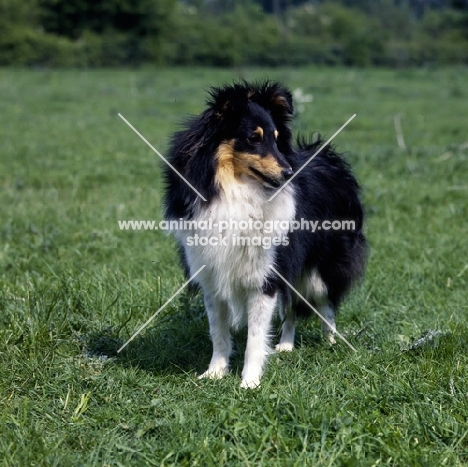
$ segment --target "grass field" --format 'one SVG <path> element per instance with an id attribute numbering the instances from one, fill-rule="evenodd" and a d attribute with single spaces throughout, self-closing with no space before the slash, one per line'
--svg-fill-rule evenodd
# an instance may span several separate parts
<path id="1" fill-rule="evenodd" d="M 468 72 L 467 68 L 405 71 L 328 69 L 236 70 L 44 71 L 0 70 L 0 460 L 5 466 L 139 466 L 143 465 L 256 466 L 447 466 L 468 465 L 468 331 L 467 318 L 468 254 Z M 318 322 L 300 323 L 294 353 L 271 356 L 260 389 L 243 391 L 238 385 L 246 334 L 236 335 L 232 373 L 221 381 L 198 381 L 197 376 L 209 363 L 211 345 L 201 297 L 182 293 L 119 355 L 116 351 L 185 281 L 171 239 L 160 232 L 121 232 L 117 220 L 162 218 L 161 160 L 116 116 L 120 112 L 164 154 L 170 134 L 185 116 L 202 111 L 206 87 L 239 78 L 275 77 L 313 97 L 295 118 L 294 131 L 318 130 L 328 138 L 354 113 L 358 115 L 334 142 L 352 164 L 363 188 L 371 253 L 366 279 L 344 302 L 337 326 L 358 350 L 355 354 L 341 341 L 331 349 L 321 341 Z M 398 147 L 394 118 L 400 118 L 406 148 Z"/>

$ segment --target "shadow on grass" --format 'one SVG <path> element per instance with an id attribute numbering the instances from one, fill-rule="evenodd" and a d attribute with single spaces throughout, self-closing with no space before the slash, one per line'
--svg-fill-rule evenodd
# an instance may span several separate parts
<path id="1" fill-rule="evenodd" d="M 185 301 L 184 305 L 177 314 L 171 314 L 158 321 L 157 319 L 146 328 L 119 353 L 118 351 L 130 336 L 120 337 L 118 331 L 111 329 L 105 329 L 100 332 L 89 334 L 82 339 L 85 356 L 92 358 L 98 358 L 104 360 L 112 358 L 115 363 L 128 367 L 133 367 L 160 374 L 179 374 L 189 372 L 200 374 L 207 369 L 211 356 L 212 348 L 207 319 L 200 301 Z M 231 372 L 240 375 L 243 365 L 247 334 L 247 330 L 243 329 L 233 334 L 233 352 L 230 364 Z M 323 344 L 320 332 L 315 329 L 304 329 L 300 323 L 296 338 L 296 347 L 320 348 Z M 279 341 L 279 333 L 281 326 L 279 320 L 275 320 L 273 327 L 272 347 Z"/>
<path id="2" fill-rule="evenodd" d="M 89 334 L 82 339 L 85 355 L 91 358 L 107 359 L 112 358 L 114 363 L 127 367 L 133 367 L 160 374 L 178 374 L 191 371 L 202 372 L 209 361 L 211 348 L 207 322 L 201 301 L 192 295 L 188 295 L 181 298 L 177 311 L 169 311 L 157 317 L 119 353 L 118 351 L 127 341 L 140 325 L 139 323 L 134 330 L 125 325 L 125 330 L 107 329 Z"/>

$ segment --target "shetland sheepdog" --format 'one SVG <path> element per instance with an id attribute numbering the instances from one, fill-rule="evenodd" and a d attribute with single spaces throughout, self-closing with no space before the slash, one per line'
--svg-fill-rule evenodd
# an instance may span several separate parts
<path id="1" fill-rule="evenodd" d="M 292 96 L 289 90 L 279 83 L 267 81 L 254 83 L 243 82 L 211 89 L 206 110 L 186 123 L 185 129 L 174 134 L 169 155 L 170 167 L 166 168 L 165 218 L 182 226 L 174 231 L 186 272 L 189 277 L 203 267 L 194 281 L 203 291 L 213 347 L 213 353 L 208 369 L 199 378 L 220 378 L 227 373 L 232 350 L 231 330 L 247 324 L 247 340 L 241 387 L 251 388 L 259 385 L 269 347 L 269 334 L 276 309 L 282 320 L 282 332 L 276 351 L 290 351 L 294 348 L 295 318 L 313 314 L 312 307 L 323 317 L 322 332 L 333 344 L 335 331 L 335 315 L 342 298 L 356 280 L 362 276 L 365 268 L 367 247 L 363 229 L 363 210 L 359 197 L 359 186 L 347 163 L 328 144 L 308 163 L 322 145 L 321 140 L 299 141 L 293 146 L 290 124 L 293 114 Z M 329 226 L 339 226 L 346 220 L 348 229 L 333 229 Z"/>

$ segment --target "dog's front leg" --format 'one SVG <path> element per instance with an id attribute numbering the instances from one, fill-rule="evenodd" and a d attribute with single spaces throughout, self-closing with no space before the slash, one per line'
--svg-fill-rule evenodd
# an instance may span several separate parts
<path id="1" fill-rule="evenodd" d="M 326 322 L 322 320 L 321 326 L 322 328 L 323 337 L 327 339 L 330 344 L 335 344 L 336 342 L 334 336 L 336 332 L 335 315 L 335 311 L 333 307 L 327 303 L 323 303 L 319 308 L 320 315 L 325 318 Z"/>
<path id="2" fill-rule="evenodd" d="M 279 352 L 292 351 L 294 347 L 295 325 L 295 312 L 291 306 L 287 306 L 286 299 L 283 295 L 279 297 L 278 302 L 279 315 L 282 321 L 282 332 L 279 344 L 276 345 L 275 349 Z"/>
<path id="3" fill-rule="evenodd" d="M 198 377 L 216 379 L 223 377 L 228 372 L 229 360 L 232 348 L 230 329 L 229 311 L 226 302 L 223 301 L 205 292 L 204 296 L 205 302 L 205 306 L 208 317 L 211 337 L 213 346 L 213 352 L 210 364 L 208 370 Z"/>
<path id="4" fill-rule="evenodd" d="M 266 357 L 270 351 L 268 343 L 269 337 L 269 332 L 277 298 L 276 292 L 273 296 L 265 294 L 261 290 L 251 294 L 248 298 L 247 302 L 248 320 L 248 333 L 241 387 L 244 388 L 253 388 L 259 386 Z"/>

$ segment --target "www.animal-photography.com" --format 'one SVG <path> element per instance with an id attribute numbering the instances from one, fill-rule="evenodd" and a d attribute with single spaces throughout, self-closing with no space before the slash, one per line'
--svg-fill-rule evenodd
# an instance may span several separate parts
<path id="1" fill-rule="evenodd" d="M 185 1 L 6 0 L 0 7 L 0 182 L 0 464 L 7 466 L 212 466 L 460 466 L 468 464 L 467 290 L 468 280 L 468 2 L 443 0 Z"/>

